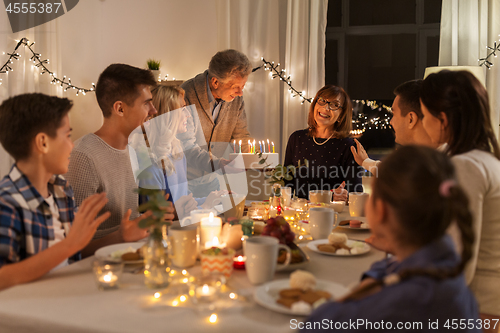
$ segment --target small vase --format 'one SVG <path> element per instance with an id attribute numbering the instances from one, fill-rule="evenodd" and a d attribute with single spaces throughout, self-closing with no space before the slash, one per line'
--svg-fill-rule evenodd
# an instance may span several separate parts
<path id="1" fill-rule="evenodd" d="M 167 225 L 161 226 L 151 226 L 149 237 L 144 252 L 144 258 L 145 268 L 144 273 L 146 286 L 153 289 L 168 287 L 170 280 L 170 264 L 168 247 L 169 247 L 167 235 Z"/>

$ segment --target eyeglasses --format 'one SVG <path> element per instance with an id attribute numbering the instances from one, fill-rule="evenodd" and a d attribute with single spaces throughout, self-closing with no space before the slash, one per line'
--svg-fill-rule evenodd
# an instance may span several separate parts
<path id="1" fill-rule="evenodd" d="M 338 101 L 334 101 L 330 102 L 326 100 L 321 97 L 320 96 L 317 100 L 317 104 L 321 106 L 329 105 L 326 107 L 330 110 L 335 111 L 342 108 L 342 107 Z"/>

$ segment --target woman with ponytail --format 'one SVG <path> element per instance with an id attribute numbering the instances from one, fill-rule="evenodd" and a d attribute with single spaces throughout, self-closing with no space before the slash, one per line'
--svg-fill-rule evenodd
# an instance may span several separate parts
<path id="1" fill-rule="evenodd" d="M 304 325 L 304 332 L 321 331 L 320 323 L 359 323 L 352 332 L 397 331 L 440 332 L 447 330 L 445 324 L 452 325 L 452 319 L 461 319 L 474 324 L 467 327 L 463 332 L 481 332 L 476 301 L 466 286 L 462 272 L 472 253 L 473 235 L 467 198 L 455 179 L 454 168 L 447 156 L 431 148 L 412 146 L 403 146 L 389 156 L 379 165 L 378 176 L 373 183 L 373 191 L 366 206 L 367 219 L 375 237 L 383 241 L 394 256 L 375 263 L 363 276 L 361 283 L 342 299 L 323 305 L 313 312 Z M 446 232 L 453 220 L 459 227 L 463 245 L 461 257 L 456 253 L 453 242 Z M 347 326 L 335 331 L 350 331 L 354 326 Z"/>
<path id="2" fill-rule="evenodd" d="M 466 281 L 478 301 L 482 318 L 500 320 L 500 149 L 492 127 L 488 94 L 484 86 L 469 71 L 443 71 L 429 76 L 424 80 L 421 90 L 421 106 L 424 117 L 423 124 L 432 141 L 450 156 L 456 170 L 458 181 L 469 199 L 469 205 L 473 218 L 473 228 L 475 237 L 471 260 L 465 271 Z M 489 331 L 497 332 L 498 328 Z M 456 245 L 461 246 L 458 240 Z"/>

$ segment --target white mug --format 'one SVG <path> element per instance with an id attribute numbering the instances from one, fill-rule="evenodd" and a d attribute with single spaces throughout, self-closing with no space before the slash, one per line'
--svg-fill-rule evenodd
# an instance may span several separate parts
<path id="1" fill-rule="evenodd" d="M 311 203 L 330 203 L 332 196 L 332 192 L 328 190 L 313 190 L 309 191 L 309 199 Z"/>
<path id="2" fill-rule="evenodd" d="M 183 227 L 196 223 L 200 222 L 203 217 L 208 217 L 211 212 L 216 216 L 217 216 L 217 212 L 215 210 L 211 209 L 196 209 L 198 210 L 193 210 L 190 212 L 190 216 L 185 217 L 180 221 L 180 225 Z"/>
<path id="3" fill-rule="evenodd" d="M 195 264 L 198 253 L 197 230 L 197 226 L 187 226 L 185 227 L 175 226 L 170 228 L 169 229 L 169 240 L 171 245 L 170 250 L 170 257 L 174 265 L 180 268 L 190 267 Z"/>
<path id="4" fill-rule="evenodd" d="M 369 193 L 357 192 L 352 192 L 350 193 L 349 194 L 349 208 L 350 216 L 353 217 L 361 217 L 365 216 L 365 204 L 369 197 Z"/>
<path id="5" fill-rule="evenodd" d="M 335 213 L 332 208 L 322 207 L 313 207 L 309 209 L 309 214 L 310 234 L 314 240 L 321 239 L 327 239 L 329 234 L 332 232 L 334 223 Z"/>
<path id="6" fill-rule="evenodd" d="M 234 217 L 241 218 L 243 215 L 245 204 L 246 195 L 234 194 L 227 194 L 217 198 L 213 201 L 213 205 L 221 203 L 224 210 L 218 212 L 223 213 L 225 218 Z"/>
<path id="7" fill-rule="evenodd" d="M 246 257 L 245 267 L 248 278 L 252 284 L 261 284 L 272 280 L 276 270 L 281 270 L 289 265 L 291 257 L 291 251 L 289 247 L 279 243 L 277 238 L 269 236 L 256 236 L 245 240 L 244 253 Z M 285 263 L 281 265 L 277 264 L 278 250 L 282 248 L 287 251 L 287 257 Z"/>

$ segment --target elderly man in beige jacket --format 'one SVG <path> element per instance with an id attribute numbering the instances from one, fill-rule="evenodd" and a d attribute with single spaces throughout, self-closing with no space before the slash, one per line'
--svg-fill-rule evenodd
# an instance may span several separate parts
<path id="1" fill-rule="evenodd" d="M 188 167 L 188 179 L 190 183 L 190 190 L 198 196 L 203 196 L 219 188 L 219 183 L 213 172 L 228 164 L 229 160 L 222 158 L 227 149 L 230 142 L 242 140 L 244 150 L 250 136 L 247 126 L 247 122 L 243 97 L 243 90 L 252 69 L 248 58 L 241 52 L 231 49 L 215 53 L 210 62 L 208 70 L 183 83 L 181 87 L 185 90 L 185 100 L 187 105 L 194 104 L 197 112 L 188 117 L 187 132 L 177 136 L 181 141 L 186 155 Z"/>

